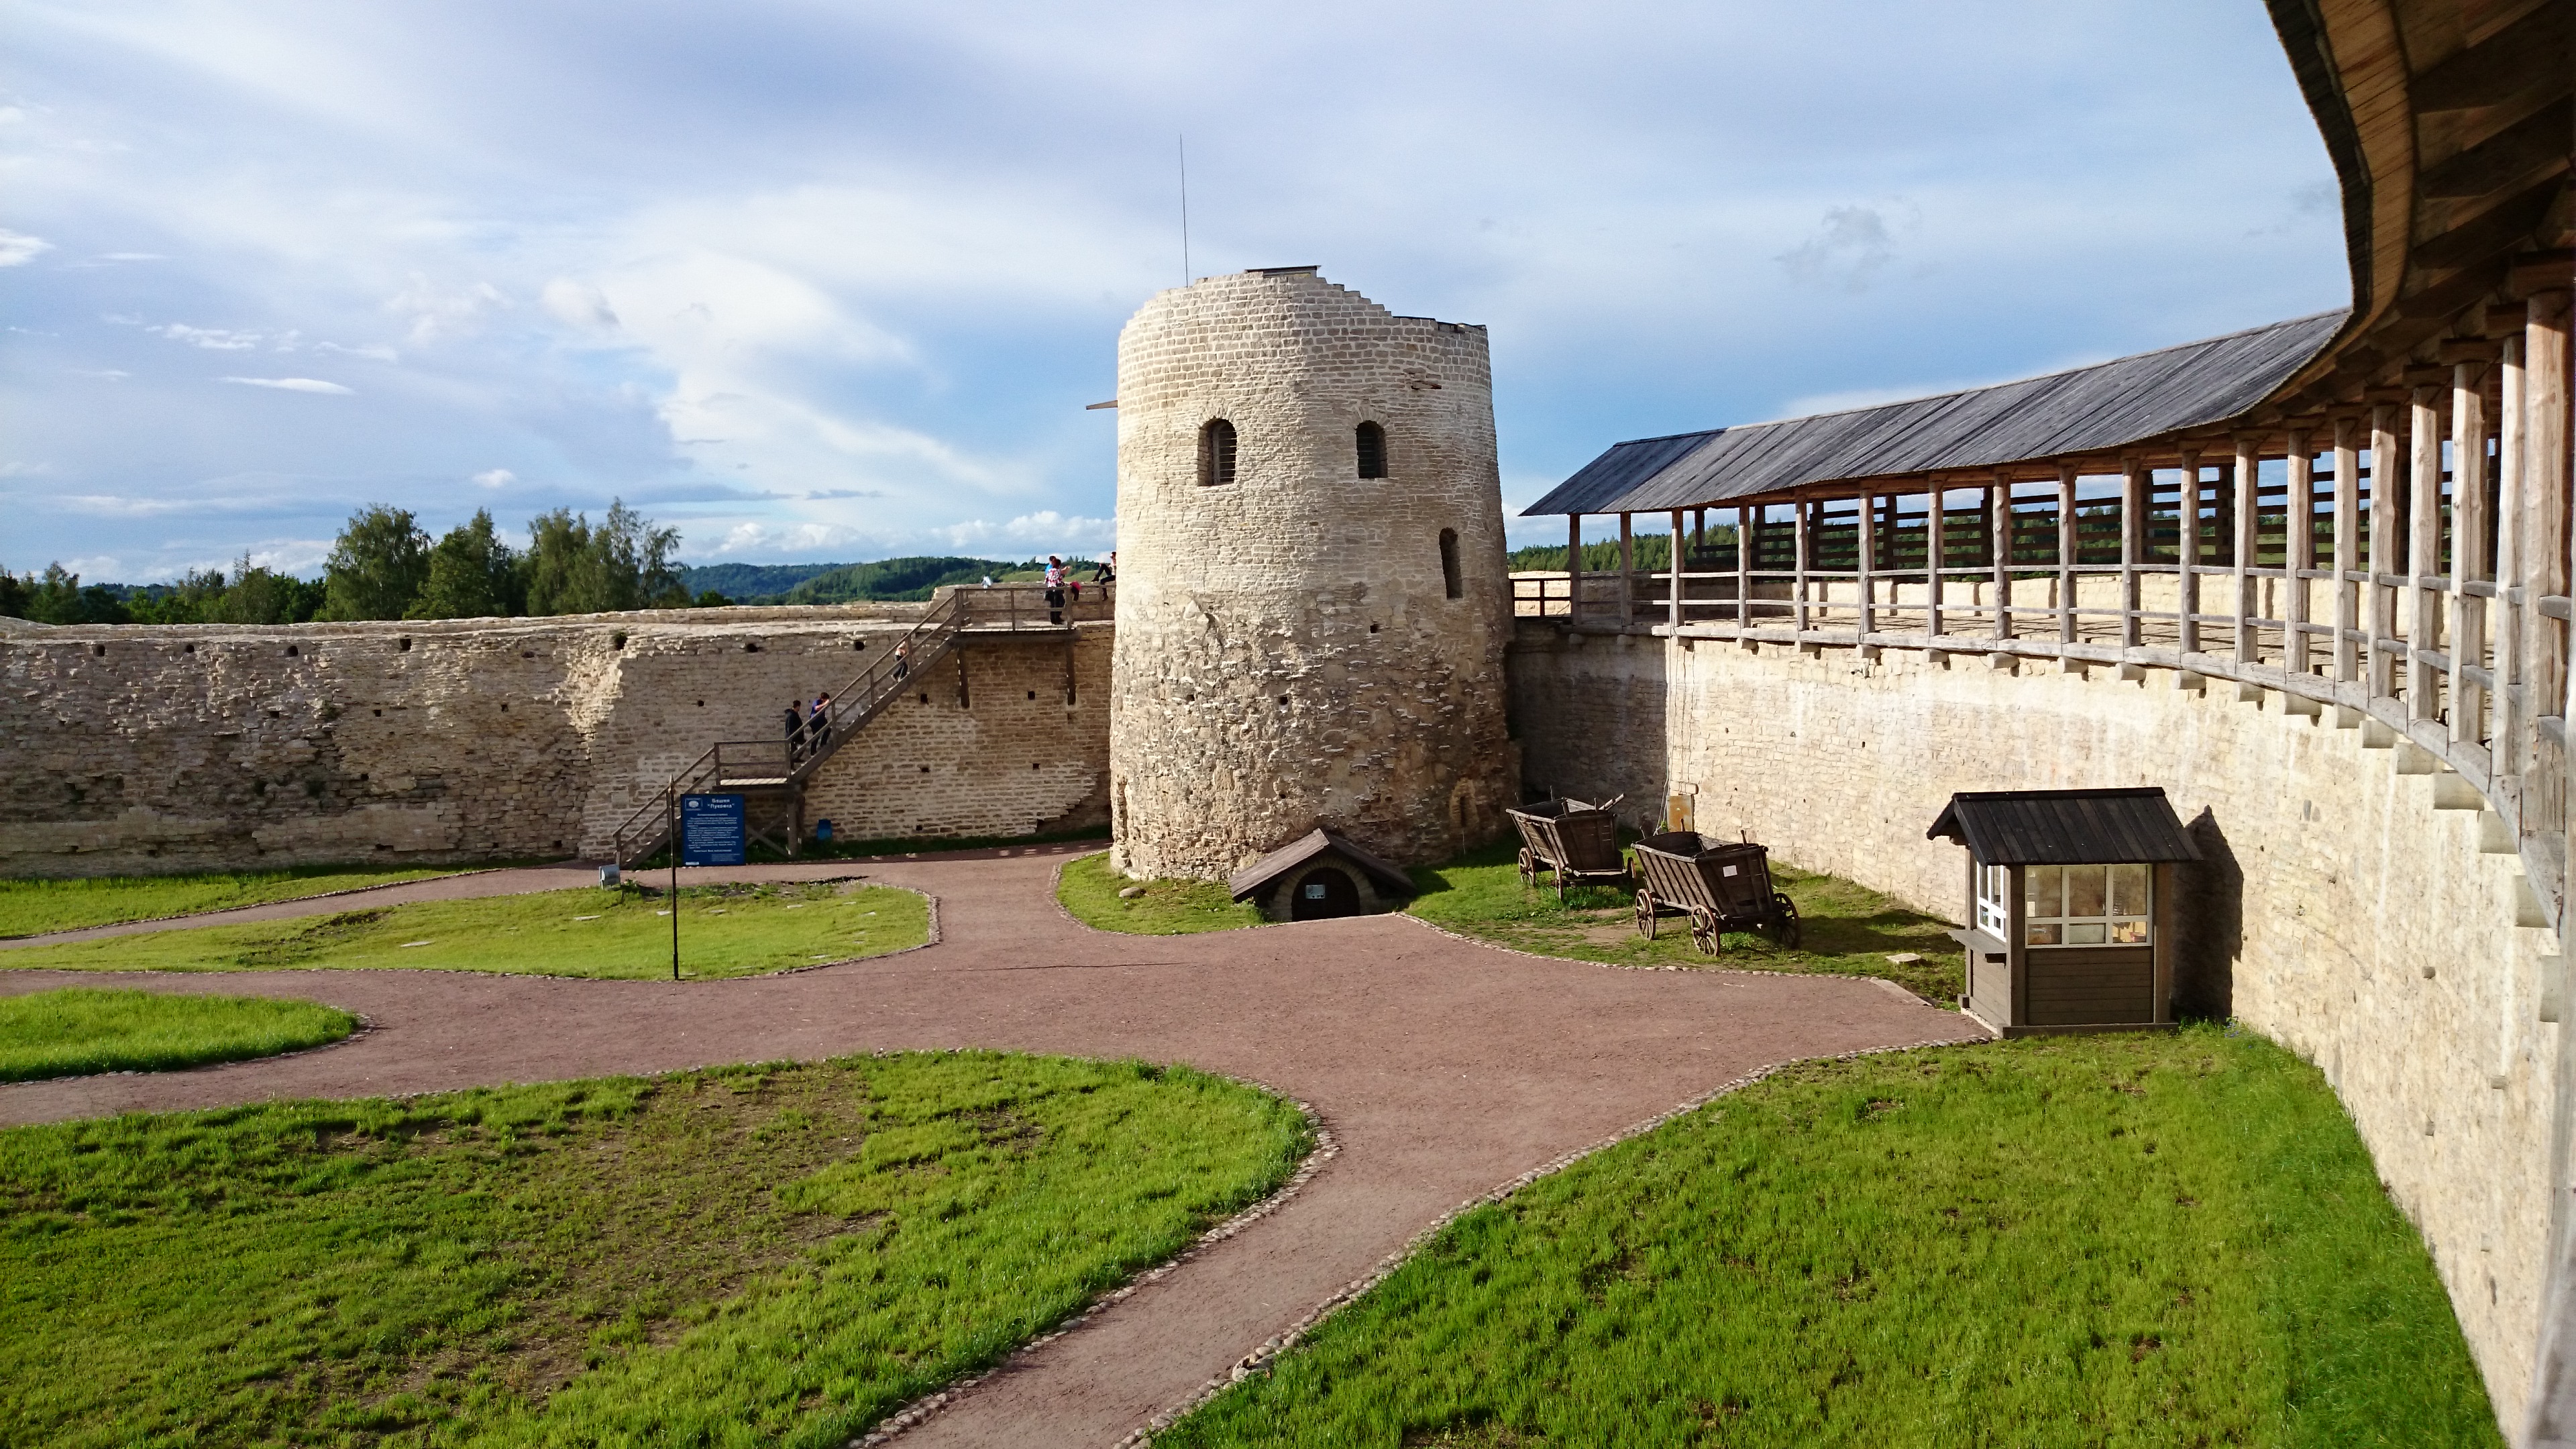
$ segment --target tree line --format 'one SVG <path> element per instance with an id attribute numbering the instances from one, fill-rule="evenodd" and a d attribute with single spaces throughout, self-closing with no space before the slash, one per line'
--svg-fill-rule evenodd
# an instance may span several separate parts
<path id="1" fill-rule="evenodd" d="M 190 571 L 173 584 L 139 589 L 87 585 L 56 562 L 39 574 L 16 575 L 0 569 L 0 614 L 54 624 L 291 623 L 295 622 L 557 615 L 729 603 L 713 592 L 690 598 L 673 556 L 681 540 L 678 528 L 660 527 L 617 499 L 599 523 L 561 507 L 531 519 L 527 546 L 515 549 L 500 536 L 487 509 L 433 541 L 409 510 L 378 504 L 361 508 L 343 525 L 319 580 L 303 580 L 241 559 L 229 578 L 220 570 Z"/>

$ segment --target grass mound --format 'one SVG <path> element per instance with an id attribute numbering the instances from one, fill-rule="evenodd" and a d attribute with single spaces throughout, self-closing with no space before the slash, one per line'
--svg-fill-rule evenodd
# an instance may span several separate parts
<path id="1" fill-rule="evenodd" d="M 610 978 L 667 978 L 671 970 L 670 896 L 631 887 L 614 891 L 593 888 L 357 910 L 295 920 L 173 930 L 0 951 L 0 968 L 202 971 L 411 968 Z M 735 977 L 880 954 L 921 944 L 928 938 L 928 903 L 909 890 L 825 882 L 808 885 L 734 885 L 684 888 L 680 894 L 680 948 L 684 974 L 702 978 Z"/>
<path id="2" fill-rule="evenodd" d="M 1058 900 L 1080 921 L 1101 930 L 1137 934 L 1167 935 L 1229 930 L 1264 924 L 1264 918 L 1255 906 L 1233 902 L 1224 883 L 1181 880 L 1130 881 L 1111 868 L 1106 852 L 1082 857 L 1066 864 L 1059 877 Z M 1142 896 L 1122 899 L 1120 890 L 1141 886 Z"/>
<path id="3" fill-rule="evenodd" d="M 1486 847 L 1450 864 L 1412 872 L 1419 893 L 1410 912 L 1452 931 L 1532 953 L 1622 965 L 1681 965 L 1873 976 L 1891 980 L 1938 1006 L 1954 1006 L 1963 988 L 1963 954 L 1941 922 L 1840 877 L 1805 873 L 1772 861 L 1774 884 L 1797 904 L 1804 929 L 1801 946 L 1789 949 L 1760 934 L 1726 933 L 1721 956 L 1703 956 L 1691 944 L 1684 919 L 1664 918 L 1656 940 L 1648 942 L 1634 930 L 1634 891 L 1602 886 L 1572 887 L 1562 908 L 1552 885 L 1525 888 L 1516 870 L 1517 840 Z M 1890 962 L 1891 955 L 1917 955 L 1918 962 Z"/>
<path id="4" fill-rule="evenodd" d="M 0 1340 L 0 1442 L 103 1449 L 126 1445 L 841 1445 L 906 1401 L 984 1367 L 1281 1183 L 1308 1143 L 1302 1116 L 1268 1094 L 1182 1069 L 974 1053 L 909 1055 L 496 1089 L 393 1101 L 305 1102 L 0 1131 L 0 1231 L 11 1332 Z"/>
<path id="5" fill-rule="evenodd" d="M 165 995 L 140 991 L 73 988 L 0 998 L 0 1081 L 16 1081 L 117 1071 L 166 1070 L 273 1055 L 342 1040 L 356 1028 L 355 1018 L 340 1010 L 305 1002 L 238 997 Z"/>
<path id="6" fill-rule="evenodd" d="M 269 871 L 59 880 L 18 878 L 0 879 L 0 939 L 244 907 L 455 873 L 445 869 L 358 870 L 341 867 L 312 867 Z"/>
<path id="7" fill-rule="evenodd" d="M 2366 1151 L 2317 1071 L 2262 1039 L 2204 1026 L 2169 1035 L 2046 1039 L 1801 1066 L 1466 1215 L 1269 1372 L 1238 1385 L 1155 1442 L 1198 1449 L 1236 1445 L 2032 1445 L 2491 1446 L 2499 1443 L 2488 1401 L 2427 1252 L 2380 1187 Z"/>

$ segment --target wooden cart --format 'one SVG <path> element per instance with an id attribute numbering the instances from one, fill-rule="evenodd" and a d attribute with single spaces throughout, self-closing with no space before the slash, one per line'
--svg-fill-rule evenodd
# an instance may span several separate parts
<path id="1" fill-rule="evenodd" d="M 1553 875 L 1561 906 L 1569 883 L 1604 883 L 1626 886 L 1633 878 L 1625 862 L 1612 809 L 1617 799 L 1596 806 L 1572 799 L 1557 799 L 1507 811 L 1525 842 L 1517 860 L 1524 885 L 1535 885 L 1541 875 Z"/>
<path id="2" fill-rule="evenodd" d="M 1767 862 L 1767 848 L 1759 844 L 1712 842 L 1689 830 L 1650 836 L 1636 845 L 1637 866 L 1644 883 L 1636 893 L 1636 926 L 1643 938 L 1655 939 L 1660 916 L 1686 916 L 1694 945 L 1705 954 L 1718 955 L 1724 930 L 1766 930 L 1788 948 L 1800 943 L 1802 932 L 1794 902 L 1774 888 Z"/>

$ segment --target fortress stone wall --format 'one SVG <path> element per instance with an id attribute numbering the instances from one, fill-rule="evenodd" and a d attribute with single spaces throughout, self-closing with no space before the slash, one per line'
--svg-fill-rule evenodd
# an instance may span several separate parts
<path id="1" fill-rule="evenodd" d="M 2280 695 L 2240 703 L 2231 685 L 2182 691 L 2173 672 L 2149 671 L 2145 681 L 1991 670 L 1979 659 L 1944 669 L 1907 650 L 1866 661 L 1847 648 L 1803 655 L 1793 646 L 1578 633 L 1534 621 L 1521 625 L 1512 659 L 1515 713 L 1530 781 L 1570 794 L 1658 802 L 1669 785 L 1695 786 L 1698 828 L 1730 836 L 1741 827 L 1795 865 L 1845 875 L 1955 922 L 1963 908 L 1963 851 L 1923 835 L 1953 790 L 2162 785 L 2209 859 L 2185 877 L 2206 911 L 2180 945 L 2188 1008 L 2228 1012 L 2319 1065 L 2351 1113 L 2389 1189 L 2429 1244 L 2504 1423 L 2520 1423 L 2537 1346 L 2553 1166 L 2550 1139 L 2561 1026 L 2541 1020 L 2556 938 L 2525 907 L 2519 862 L 2503 841 L 2490 854 L 2475 792 L 2384 732 L 2283 712 Z"/>
<path id="2" fill-rule="evenodd" d="M 1211 278 L 1155 296 L 1128 324 L 1120 339 L 1118 510 L 1121 544 L 1111 755 L 1116 864 L 1137 876 L 1219 877 L 1321 824 L 1400 862 L 1437 860 L 1499 831 L 1518 791 L 1504 718 L 1502 664 L 1510 616 L 1486 339 L 1483 328 L 1400 316 L 1303 268 Z M 1202 442 L 1215 420 L 1230 423 L 1236 443 L 1232 479 L 1211 477 Z M 1363 477 L 1355 441 L 1364 423 L 1384 430 L 1385 477 Z"/>
<path id="3" fill-rule="evenodd" d="M 433 861 L 606 855 L 617 823 L 717 739 L 777 739 L 786 702 L 839 688 L 912 625 L 918 605 L 668 611 L 536 620 L 49 629 L 13 624 L 0 647 L 0 875 L 71 875 L 367 860 Z M 842 838 L 1026 833 L 1103 824 L 1106 814 L 1108 626 L 1085 626 L 1066 636 L 981 637 L 917 674 L 918 687 L 833 756 L 809 790 L 809 818 L 830 817 Z"/>

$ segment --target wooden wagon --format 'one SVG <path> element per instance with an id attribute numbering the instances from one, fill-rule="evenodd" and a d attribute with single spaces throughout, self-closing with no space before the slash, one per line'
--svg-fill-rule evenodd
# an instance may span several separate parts
<path id="1" fill-rule="evenodd" d="M 1557 799 L 1507 811 L 1524 840 L 1517 862 L 1525 885 L 1535 885 L 1541 875 L 1553 875 L 1561 906 L 1569 883 L 1607 883 L 1624 886 L 1633 880 L 1622 852 L 1612 808 L 1616 800 L 1596 806 L 1574 799 Z"/>
<path id="2" fill-rule="evenodd" d="M 1724 930 L 1767 930 L 1785 946 L 1794 947 L 1803 939 L 1795 903 L 1774 888 L 1767 861 L 1767 848 L 1756 843 L 1709 842 L 1693 831 L 1676 831 L 1645 838 L 1636 847 L 1637 866 L 1644 883 L 1636 893 L 1636 926 L 1643 938 L 1655 939 L 1661 916 L 1686 916 L 1694 945 L 1705 954 L 1719 954 Z"/>

